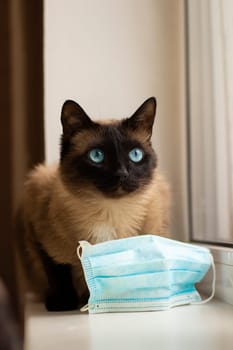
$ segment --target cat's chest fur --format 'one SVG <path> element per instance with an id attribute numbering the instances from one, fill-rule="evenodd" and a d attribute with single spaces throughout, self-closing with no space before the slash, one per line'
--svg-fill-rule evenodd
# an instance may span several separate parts
<path id="1" fill-rule="evenodd" d="M 108 199 L 101 200 L 94 197 L 80 200 L 79 198 L 73 199 L 73 203 L 69 205 L 72 207 L 72 218 L 71 220 L 76 228 L 77 238 L 80 239 L 80 235 L 92 243 L 96 243 L 118 238 L 126 237 L 138 234 L 142 225 L 146 212 L 146 196 L 139 195 L 137 196 L 128 196 L 128 198 Z"/>
<path id="2" fill-rule="evenodd" d="M 105 241 L 111 239 L 126 237 L 138 234 L 139 230 L 142 225 L 143 220 L 145 215 L 145 207 L 142 202 L 138 201 L 134 198 L 134 199 L 129 197 L 121 200 L 113 200 L 109 202 L 102 204 L 96 219 L 93 217 L 94 221 L 90 222 L 89 228 L 89 232 L 91 240 L 98 242 Z"/>

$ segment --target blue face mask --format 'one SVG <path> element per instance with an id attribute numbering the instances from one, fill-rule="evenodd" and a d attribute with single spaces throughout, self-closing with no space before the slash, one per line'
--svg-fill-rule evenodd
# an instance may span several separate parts
<path id="1" fill-rule="evenodd" d="M 130 311 L 140 311 L 161 310 L 180 305 L 194 303 L 202 303 L 200 296 L 195 287 L 195 283 L 200 282 L 205 275 L 212 264 L 214 269 L 213 259 L 208 249 L 194 245 L 180 242 L 162 237 L 150 235 L 139 236 L 121 239 L 92 245 L 85 241 L 81 241 L 77 251 L 79 257 L 81 261 L 85 277 L 90 293 L 89 304 L 80 310 L 82 311 L 89 310 L 90 313 Z M 213 297 L 214 293 L 215 278 L 214 277 L 212 296 L 203 302 L 209 301 Z"/>

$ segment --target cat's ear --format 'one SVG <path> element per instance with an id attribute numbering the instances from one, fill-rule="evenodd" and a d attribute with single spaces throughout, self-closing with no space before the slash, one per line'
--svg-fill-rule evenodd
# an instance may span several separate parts
<path id="1" fill-rule="evenodd" d="M 151 138 L 153 125 L 155 117 L 156 111 L 156 99 L 153 97 L 151 97 L 145 101 L 136 111 L 131 117 L 125 120 L 124 119 L 123 125 L 133 130 L 142 130 L 146 132 L 148 141 Z"/>
<path id="2" fill-rule="evenodd" d="M 81 106 L 75 102 L 71 100 L 67 100 L 63 105 L 61 113 L 61 121 L 63 128 L 63 134 L 67 136 L 71 136 L 75 133 L 84 129 L 87 129 L 91 127 L 95 124 L 88 116 Z"/>

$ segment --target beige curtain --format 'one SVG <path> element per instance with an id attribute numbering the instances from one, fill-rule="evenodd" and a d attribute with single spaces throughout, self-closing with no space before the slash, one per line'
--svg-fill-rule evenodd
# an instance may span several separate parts
<path id="1" fill-rule="evenodd" d="M 232 0 L 188 0 L 188 22 L 189 64 L 189 81 L 190 137 L 191 203 L 192 209 L 193 239 L 201 241 L 233 245 L 233 101 L 233 23 L 232 19 L 233 5 Z"/>
<path id="2" fill-rule="evenodd" d="M 0 277 L 4 280 L 10 294 L 14 309 L 18 315 L 20 314 L 19 305 L 19 296 L 14 255 L 13 218 L 19 202 L 25 174 L 34 164 L 43 160 L 44 154 L 43 107 L 43 0 L 34 1 L 20 0 L 2 0 L 0 4 L 0 121 L 0 236 Z"/>

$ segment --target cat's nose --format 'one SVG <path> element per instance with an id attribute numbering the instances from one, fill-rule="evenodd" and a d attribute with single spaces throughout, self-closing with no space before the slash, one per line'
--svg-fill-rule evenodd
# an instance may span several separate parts
<path id="1" fill-rule="evenodd" d="M 122 167 L 118 169 L 116 173 L 116 174 L 119 178 L 123 179 L 127 178 L 129 174 L 127 169 L 125 168 L 127 167 Z"/>

